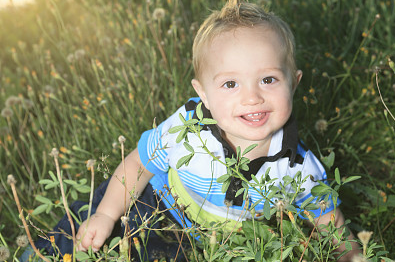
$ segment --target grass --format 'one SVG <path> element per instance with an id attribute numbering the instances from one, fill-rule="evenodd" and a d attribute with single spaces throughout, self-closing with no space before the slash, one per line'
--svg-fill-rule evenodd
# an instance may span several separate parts
<path id="1" fill-rule="evenodd" d="M 159 123 L 171 114 L 191 96 L 195 95 L 189 82 L 192 78 L 191 49 L 194 33 L 211 9 L 221 7 L 224 1 L 138 0 L 134 1 L 76 0 L 37 0 L 35 4 L 22 7 L 0 10 L 0 107 L 3 111 L 0 120 L 0 161 L 2 169 L 0 179 L 0 229 L 3 245 L 8 244 L 12 251 L 18 249 L 14 239 L 23 232 L 11 190 L 6 180 L 9 173 L 15 176 L 22 206 L 28 213 L 41 204 L 37 196 L 47 197 L 57 204 L 61 199 L 60 193 L 54 190 L 46 190 L 44 185 L 37 182 L 50 177 L 48 172 L 56 170 L 50 154 L 52 147 L 60 148 L 59 159 L 64 178 L 77 181 L 91 177 L 84 161 L 94 158 L 101 164 L 96 184 L 109 176 L 121 159 L 117 138 L 120 134 L 126 137 L 126 152 L 132 150 L 143 131 L 151 128 L 154 122 Z M 290 24 L 296 36 L 298 65 L 305 73 L 294 98 L 295 112 L 298 119 L 301 139 L 320 157 L 326 157 L 335 152 L 335 165 L 345 177 L 357 175 L 363 178 L 343 186 L 341 193 L 342 210 L 351 221 L 350 227 L 356 232 L 363 230 L 373 231 L 374 241 L 383 246 L 391 258 L 395 258 L 394 235 L 395 186 L 394 179 L 395 142 L 394 121 L 386 114 L 378 93 L 376 75 L 384 102 L 394 114 L 395 108 L 395 72 L 389 67 L 389 59 L 395 60 L 395 5 L 393 1 L 355 0 L 297 1 L 281 0 L 263 1 L 255 0 L 266 5 Z M 32 222 L 44 229 L 50 229 L 63 213 L 62 209 L 52 209 L 38 215 L 31 214 Z M 77 197 L 87 199 L 89 195 L 77 192 L 68 196 L 70 201 Z M 329 178 L 334 179 L 332 169 Z M 160 16 L 161 7 L 165 16 Z"/>

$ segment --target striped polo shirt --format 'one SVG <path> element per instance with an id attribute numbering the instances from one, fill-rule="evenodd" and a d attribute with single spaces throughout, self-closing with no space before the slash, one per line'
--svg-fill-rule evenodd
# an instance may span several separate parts
<path id="1" fill-rule="evenodd" d="M 156 128 L 143 133 L 138 144 L 138 149 L 141 161 L 147 170 L 154 174 L 150 182 L 154 189 L 166 192 L 165 185 L 172 189 L 172 193 L 162 200 L 176 220 L 183 226 L 192 227 L 192 221 L 201 224 L 226 221 L 230 222 L 241 221 L 252 217 L 246 209 L 246 205 L 250 206 L 254 203 L 261 200 L 262 196 L 251 187 L 248 192 L 247 200 L 243 200 L 243 194 L 235 198 L 236 193 L 242 186 L 240 180 L 232 177 L 230 185 L 226 193 L 221 192 L 222 184 L 217 182 L 217 178 L 227 173 L 226 166 L 215 160 L 201 148 L 202 144 L 196 135 L 192 133 L 187 134 L 189 144 L 194 148 L 195 154 L 188 165 L 184 165 L 178 169 L 176 167 L 178 160 L 182 157 L 191 153 L 183 145 L 184 140 L 177 144 L 176 140 L 178 133 L 172 134 L 168 132 L 171 127 L 182 125 L 180 114 L 187 120 L 196 118 L 196 106 L 200 102 L 200 98 L 192 98 Z M 278 186 L 285 176 L 293 177 L 300 171 L 303 178 L 309 176 L 301 187 L 306 189 L 295 197 L 295 203 L 298 207 L 311 196 L 311 189 L 321 181 L 326 183 L 327 175 L 320 161 L 298 140 L 296 122 L 292 116 L 283 128 L 279 130 L 272 136 L 268 155 L 252 160 L 249 164 L 249 172 L 243 172 L 244 177 L 250 180 L 253 173 L 259 181 L 270 167 L 269 175 L 271 179 L 277 178 L 273 183 Z M 225 162 L 225 158 L 235 156 L 232 147 L 222 138 L 216 125 L 204 126 L 200 134 L 210 152 Z M 173 208 L 174 200 L 172 196 L 176 194 L 179 198 L 177 202 L 187 206 L 183 216 L 179 210 Z M 333 203 L 329 199 L 329 205 L 322 214 L 320 209 L 311 210 L 317 217 L 334 209 Z M 264 200 L 254 207 L 258 214 L 263 212 Z M 202 105 L 204 117 L 211 117 L 210 112 Z M 289 186 L 287 190 L 293 190 Z M 274 203 L 277 199 L 272 199 Z"/>

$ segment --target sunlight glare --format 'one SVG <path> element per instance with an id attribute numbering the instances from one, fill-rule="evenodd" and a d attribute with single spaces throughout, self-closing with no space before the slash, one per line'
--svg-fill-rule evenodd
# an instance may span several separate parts
<path id="1" fill-rule="evenodd" d="M 34 0 L 0 0 L 0 9 L 7 7 L 12 7 L 12 6 L 16 7 L 18 6 L 22 6 L 26 4 L 34 2 Z"/>

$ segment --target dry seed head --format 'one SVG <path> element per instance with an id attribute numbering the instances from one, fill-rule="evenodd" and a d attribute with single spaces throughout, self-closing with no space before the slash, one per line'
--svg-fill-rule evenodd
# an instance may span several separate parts
<path id="1" fill-rule="evenodd" d="M 328 124 L 326 120 L 325 119 L 322 119 L 318 120 L 315 124 L 315 128 L 318 133 L 322 134 L 327 130 Z"/>
<path id="2" fill-rule="evenodd" d="M 28 237 L 25 235 L 21 235 L 17 237 L 16 242 L 18 246 L 24 248 L 22 247 L 26 247 L 29 243 Z"/>
<path id="3" fill-rule="evenodd" d="M 326 209 L 327 208 L 329 207 L 329 202 L 325 201 L 326 200 L 321 200 L 319 203 L 319 205 L 320 209 L 324 212 Z"/>
<path id="4" fill-rule="evenodd" d="M 276 209 L 281 212 L 284 211 L 285 204 L 283 200 L 278 200 L 275 204 Z"/>
<path id="5" fill-rule="evenodd" d="M 122 225 L 126 227 L 129 221 L 129 217 L 127 216 L 122 216 L 121 219 Z"/>
<path id="6" fill-rule="evenodd" d="M 7 107 L 11 107 L 13 106 L 21 103 L 21 98 L 20 98 L 16 96 L 10 96 L 10 98 L 9 96 L 5 102 L 5 106 Z"/>
<path id="7" fill-rule="evenodd" d="M 359 232 L 357 235 L 360 240 L 361 241 L 363 245 L 367 245 L 368 244 L 371 237 L 373 233 L 374 232 L 368 231 L 364 231 L 366 230 Z"/>
<path id="8" fill-rule="evenodd" d="M 12 109 L 11 109 L 7 107 L 3 109 L 2 108 L 1 115 L 5 118 L 9 118 L 13 116 L 13 112 Z"/>
<path id="9" fill-rule="evenodd" d="M 126 138 L 125 137 L 121 135 L 121 136 L 118 137 L 118 140 L 120 144 L 123 144 L 126 140 Z"/>
<path id="10" fill-rule="evenodd" d="M 10 252 L 8 248 L 4 246 L 1 246 L 0 249 L 0 261 L 5 261 L 9 258 L 10 254 Z"/>
<path id="11" fill-rule="evenodd" d="M 156 8 L 153 13 L 152 16 L 154 20 L 160 20 L 164 18 L 165 16 L 165 10 L 162 8 Z"/>
<path id="12" fill-rule="evenodd" d="M 7 182 L 9 185 L 16 184 L 16 180 L 14 176 L 11 174 L 9 174 L 7 178 Z"/>
<path id="13" fill-rule="evenodd" d="M 89 169 L 93 168 L 96 162 L 96 160 L 90 159 L 87 161 L 86 167 Z"/>
<path id="14" fill-rule="evenodd" d="M 51 151 L 50 156 L 55 157 L 53 158 L 57 157 L 56 158 L 59 156 L 59 152 L 57 148 L 53 148 Z"/>

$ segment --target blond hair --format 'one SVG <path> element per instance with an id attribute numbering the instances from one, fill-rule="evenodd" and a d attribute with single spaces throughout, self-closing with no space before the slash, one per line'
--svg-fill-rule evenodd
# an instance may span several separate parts
<path id="1" fill-rule="evenodd" d="M 245 2 L 238 0 L 229 0 L 225 6 L 219 11 L 214 11 L 203 23 L 200 27 L 194 40 L 193 47 L 193 62 L 195 77 L 197 78 L 201 77 L 203 60 L 204 60 L 204 50 L 207 46 L 214 38 L 222 33 L 242 27 L 249 27 L 262 26 L 276 32 L 282 41 L 284 54 L 285 62 L 288 67 L 292 82 L 293 85 L 296 80 L 295 46 L 293 33 L 287 23 L 271 12 L 268 12 L 255 4 Z"/>

